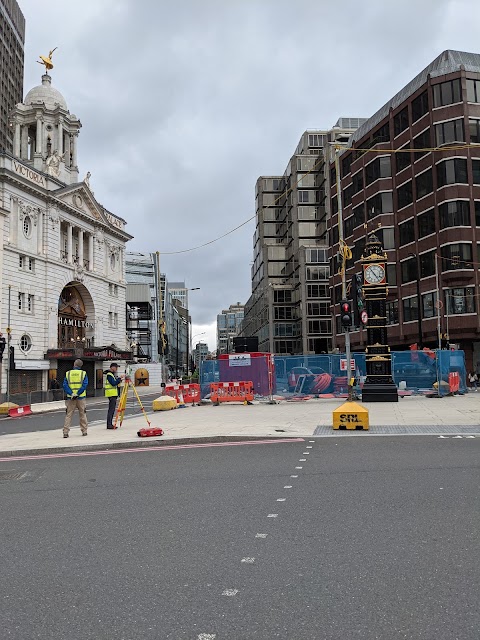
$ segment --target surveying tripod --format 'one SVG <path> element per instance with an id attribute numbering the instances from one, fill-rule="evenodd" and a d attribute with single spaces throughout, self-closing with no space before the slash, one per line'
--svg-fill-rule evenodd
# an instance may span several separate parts
<path id="1" fill-rule="evenodd" d="M 119 404 L 116 413 L 114 424 L 114 428 L 117 428 L 117 423 L 120 419 L 119 427 L 123 426 L 122 425 L 124 416 L 127 404 L 128 394 L 129 388 L 133 390 L 134 395 L 137 400 L 149 427 L 151 427 L 151 424 L 148 418 L 138 393 L 129 376 L 126 376 L 124 385 L 121 392 L 120 397 Z"/>

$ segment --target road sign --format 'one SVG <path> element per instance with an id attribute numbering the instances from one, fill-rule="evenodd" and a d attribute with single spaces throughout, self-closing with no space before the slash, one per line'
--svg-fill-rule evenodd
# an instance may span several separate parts
<path id="1" fill-rule="evenodd" d="M 341 359 L 340 362 L 340 370 L 343 371 L 347 371 L 347 360 L 345 359 Z M 351 359 L 351 363 L 350 368 L 351 371 L 355 371 L 355 360 L 353 359 Z"/>
<path id="2" fill-rule="evenodd" d="M 362 324 L 366 325 L 368 321 L 368 315 L 367 311 L 363 310 L 360 316 Z"/>

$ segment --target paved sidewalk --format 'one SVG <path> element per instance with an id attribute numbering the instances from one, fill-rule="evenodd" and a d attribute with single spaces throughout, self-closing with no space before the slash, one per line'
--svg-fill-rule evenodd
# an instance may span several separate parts
<path id="1" fill-rule="evenodd" d="M 331 427 L 333 410 L 344 401 L 333 399 L 285 402 L 274 405 L 258 403 L 251 406 L 225 404 L 218 407 L 206 405 L 149 414 L 152 426 L 160 426 L 166 434 L 159 438 L 139 438 L 136 432 L 147 424 L 143 415 L 125 418 L 123 426 L 115 431 L 106 430 L 104 423 L 91 423 L 87 438 L 81 437 L 79 428 L 73 428 L 68 439 L 63 439 L 61 429 L 4 435 L 0 437 L 0 456 L 8 456 L 19 452 L 37 453 L 41 451 L 64 451 L 132 446 L 147 446 L 153 443 L 204 439 L 209 440 L 224 439 L 299 436 L 304 437 L 338 435 L 369 435 L 364 432 L 332 432 Z M 471 393 L 465 396 L 430 399 L 419 397 L 408 397 L 400 399 L 398 403 L 363 403 L 370 411 L 371 435 L 430 434 L 466 433 L 480 436 L 480 394 Z"/>

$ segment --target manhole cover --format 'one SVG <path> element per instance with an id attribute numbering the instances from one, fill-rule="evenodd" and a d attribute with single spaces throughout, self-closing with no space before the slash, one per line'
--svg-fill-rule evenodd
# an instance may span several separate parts
<path id="1" fill-rule="evenodd" d="M 44 470 L 45 469 L 29 470 L 21 471 L 13 469 L 7 470 L 0 470 L 0 483 L 10 481 L 31 482 L 36 480 L 40 477 Z"/>
<path id="2" fill-rule="evenodd" d="M 19 480 L 23 478 L 25 476 L 26 472 L 4 471 L 0 471 L 0 481 L 15 480 Z"/>

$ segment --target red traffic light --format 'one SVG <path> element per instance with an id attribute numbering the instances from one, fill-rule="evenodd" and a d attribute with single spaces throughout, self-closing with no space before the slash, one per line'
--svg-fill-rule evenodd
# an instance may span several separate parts
<path id="1" fill-rule="evenodd" d="M 350 304 L 348 302 L 344 302 L 342 305 L 342 311 L 346 313 L 349 313 L 351 309 L 350 308 Z"/>

